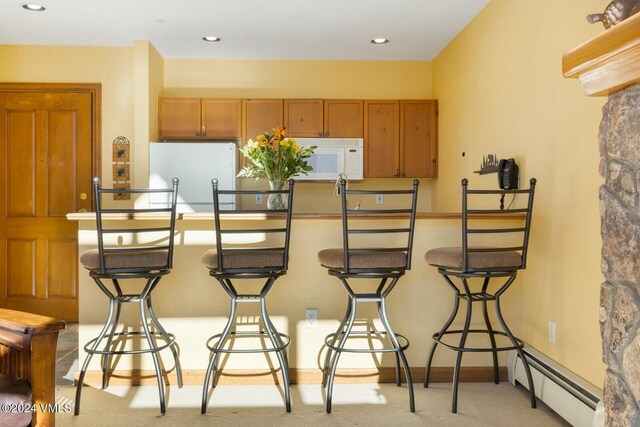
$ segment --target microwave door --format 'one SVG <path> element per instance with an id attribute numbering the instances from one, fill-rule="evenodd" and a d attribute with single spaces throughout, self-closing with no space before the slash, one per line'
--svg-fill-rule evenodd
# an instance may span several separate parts
<path id="1" fill-rule="evenodd" d="M 297 179 L 310 180 L 334 180 L 340 173 L 344 171 L 344 148 L 333 148 L 317 147 L 308 161 L 309 165 L 313 168 L 308 174 L 307 176 L 303 175 L 298 176 Z"/>

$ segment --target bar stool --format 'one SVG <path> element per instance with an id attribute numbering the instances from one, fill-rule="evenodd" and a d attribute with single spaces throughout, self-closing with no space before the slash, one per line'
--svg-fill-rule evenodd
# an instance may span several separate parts
<path id="1" fill-rule="evenodd" d="M 400 358 L 403 365 L 409 392 L 410 411 L 415 413 L 414 395 L 410 369 L 404 352 L 409 346 L 409 341 L 403 336 L 394 332 L 387 317 L 386 306 L 386 299 L 400 278 L 411 266 L 411 262 L 417 194 L 419 181 L 414 179 L 412 190 L 347 190 L 345 179 L 340 179 L 340 186 L 342 209 L 343 248 L 335 249 L 324 249 L 318 253 L 318 259 L 321 265 L 328 269 L 328 274 L 338 278 L 348 294 L 349 302 L 346 313 L 336 332 L 328 335 L 324 340 L 328 350 L 325 356 L 322 385 L 326 388 L 326 412 L 331 413 L 334 378 L 341 353 L 394 353 L 396 365 L 396 384 L 401 387 Z M 355 208 L 348 208 L 348 196 L 356 195 L 372 199 L 378 194 L 409 196 L 411 208 L 407 209 L 360 209 L 360 201 Z M 360 302 L 375 303 L 385 331 L 352 331 L 356 317 L 357 306 Z M 370 236 L 383 233 L 407 234 L 407 245 L 402 247 L 356 247 L 351 240 L 351 235 Z M 350 220 L 363 215 L 390 216 L 408 219 L 407 228 L 355 228 L 350 225 Z M 346 347 L 347 339 L 359 336 L 373 336 L 379 339 L 385 336 L 391 341 L 391 347 L 362 349 Z M 380 279 L 375 293 L 357 293 L 349 283 L 350 279 Z"/>
<path id="2" fill-rule="evenodd" d="M 85 373 L 94 354 L 102 355 L 102 389 L 107 388 L 110 357 L 115 355 L 152 354 L 158 386 L 161 413 L 166 414 L 165 395 L 159 351 L 169 348 L 173 355 L 179 388 L 183 385 L 181 368 L 174 335 L 166 331 L 157 318 L 152 306 L 151 295 L 162 277 L 170 273 L 172 266 L 178 184 L 178 179 L 174 177 L 171 189 L 108 189 L 100 188 L 100 180 L 96 177 L 93 181 L 98 240 L 98 248 L 81 254 L 80 261 L 99 288 L 109 299 L 109 310 L 107 319 L 99 335 L 83 346 L 87 354 L 78 379 L 74 414 L 79 415 L 81 394 Z M 101 198 L 104 193 L 110 195 L 115 193 L 138 194 L 160 193 L 166 195 L 167 207 L 148 209 L 106 209 L 102 207 Z M 142 331 L 116 332 L 120 320 L 122 305 L 126 303 L 138 303 Z M 143 335 L 149 348 L 126 350 L 117 350 L 113 337 L 123 337 L 127 339 Z M 139 292 L 123 293 L 120 281 L 138 279 L 144 280 L 144 285 Z M 103 214 L 120 214 L 127 224 L 116 228 L 107 226 L 103 221 Z M 164 225 L 144 228 L 139 227 L 140 217 L 146 214 L 160 215 L 157 221 Z M 117 246 L 116 235 L 119 241 L 123 235 L 129 237 L 134 241 L 149 240 L 149 244 L 142 244 L 135 246 Z M 165 342 L 160 345 L 156 343 L 157 338 Z M 153 242 L 164 242 L 154 246 Z M 150 326 L 155 329 L 152 333 Z"/>
<path id="3" fill-rule="evenodd" d="M 537 407 L 534 386 L 529 365 L 522 350 L 524 342 L 514 336 L 506 324 L 501 311 L 500 298 L 516 279 L 517 271 L 526 267 L 526 263 L 536 180 L 532 177 L 529 189 L 515 190 L 468 190 L 468 179 L 462 179 L 462 247 L 432 249 L 426 253 L 425 258 L 428 264 L 438 267 L 438 271 L 454 292 L 454 305 L 451 315 L 439 332 L 432 335 L 434 341 L 427 360 L 424 387 L 428 387 L 431 364 L 436 349 L 439 344 L 458 352 L 453 379 L 452 413 L 457 413 L 458 385 L 462 355 L 466 352 L 491 352 L 493 356 L 493 371 L 495 384 L 499 383 L 498 361 L 497 352 L 501 351 L 516 350 L 523 363 L 527 378 L 530 392 L 531 408 Z M 505 195 L 516 195 L 526 194 L 528 199 L 526 208 L 498 209 L 469 209 L 469 196 L 501 195 L 501 206 Z M 523 227 L 507 228 L 470 227 L 470 222 L 497 215 L 509 215 L 516 213 L 524 214 L 525 223 Z M 521 245 L 512 245 L 470 246 L 470 235 L 482 236 L 486 239 L 494 239 L 505 234 L 522 235 Z M 477 302 L 481 303 L 486 329 L 470 329 L 472 314 L 472 305 Z M 463 330 L 448 330 L 457 315 L 460 300 L 465 300 L 467 304 L 466 315 Z M 485 334 L 489 336 L 490 347 L 467 347 L 466 341 L 469 334 Z M 494 331 L 488 315 L 487 304 L 489 300 L 494 302 L 497 317 L 504 331 Z M 488 291 L 491 279 L 497 279 L 503 282 L 494 295 Z M 458 345 L 445 343 L 443 339 L 445 335 L 461 335 Z M 470 279 L 482 279 L 481 291 L 471 291 Z M 511 345 L 497 347 L 496 336 L 507 337 Z M 477 197 L 474 203 L 483 203 L 486 207 L 487 197 Z M 458 278 L 463 290 L 453 282 L 452 277 Z"/>
<path id="4" fill-rule="evenodd" d="M 266 305 L 266 297 L 277 279 L 287 273 L 294 185 L 293 179 L 288 181 L 288 190 L 255 191 L 251 190 L 219 190 L 218 181 L 212 179 L 216 238 L 216 248 L 203 253 L 202 261 L 209 270 L 209 274 L 217 280 L 230 299 L 230 311 L 227 323 L 222 332 L 211 336 L 206 344 L 211 354 L 204 381 L 201 407 L 201 413 L 206 414 L 209 385 L 215 388 L 219 374 L 219 354 L 242 353 L 276 353 L 282 373 L 286 412 L 291 412 L 289 364 L 286 350 L 290 343 L 290 336 L 277 331 L 269 316 Z M 287 195 L 288 205 L 286 209 L 248 210 L 233 209 L 223 211 L 231 214 L 252 215 L 259 214 L 266 215 L 269 221 L 275 221 L 277 226 L 268 227 L 235 229 L 224 226 L 221 221 L 220 198 L 230 196 L 257 195 Z M 238 331 L 232 328 L 235 318 L 236 308 L 239 303 L 259 303 L 263 328 L 256 331 Z M 269 236 L 269 244 L 275 240 L 280 240 L 276 246 L 256 248 L 244 248 L 232 247 L 223 240 L 222 235 L 233 236 L 251 235 L 256 233 L 264 233 Z M 243 337 L 267 337 L 272 345 L 266 348 L 244 349 L 225 348 L 225 344 L 228 339 Z M 264 284 L 258 294 L 239 292 L 234 285 L 233 280 L 264 280 Z"/>

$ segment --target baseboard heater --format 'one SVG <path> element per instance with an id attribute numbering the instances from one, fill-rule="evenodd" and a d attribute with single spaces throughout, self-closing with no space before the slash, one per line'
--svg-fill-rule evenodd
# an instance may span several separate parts
<path id="1" fill-rule="evenodd" d="M 578 427 L 587 427 L 604 425 L 602 414 L 602 394 L 600 390 L 534 349 L 526 346 L 523 350 L 531 368 L 536 395 L 541 400 L 554 411 L 572 425 Z M 528 382 L 522 361 L 515 350 L 508 352 L 508 380 L 513 385 L 519 384 L 528 389 Z"/>

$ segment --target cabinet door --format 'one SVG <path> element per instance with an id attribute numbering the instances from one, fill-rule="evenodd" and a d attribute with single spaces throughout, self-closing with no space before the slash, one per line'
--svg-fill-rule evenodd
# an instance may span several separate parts
<path id="1" fill-rule="evenodd" d="M 283 117 L 283 103 L 281 99 L 244 99 L 242 103 L 243 129 L 243 145 L 250 139 L 255 139 L 257 135 L 267 132 L 272 134 L 272 129 L 276 127 L 282 127 Z"/>
<path id="2" fill-rule="evenodd" d="M 241 99 L 202 99 L 202 136 L 208 138 L 241 138 Z"/>
<path id="3" fill-rule="evenodd" d="M 161 98 L 159 102 L 159 136 L 162 138 L 199 138 L 201 135 L 201 100 L 198 98 Z"/>
<path id="4" fill-rule="evenodd" d="M 347 138 L 363 138 L 363 100 L 324 100 L 324 137 Z"/>
<path id="5" fill-rule="evenodd" d="M 321 137 L 324 135 L 323 122 L 323 99 L 284 99 L 284 125 L 288 130 L 287 134 L 293 137 Z"/>
<path id="6" fill-rule="evenodd" d="M 399 146 L 399 101 L 383 100 L 385 101 L 364 101 L 365 114 L 364 125 L 364 146 L 365 150 L 364 157 L 365 167 L 364 171 L 365 177 L 395 177 L 400 175 Z"/>
<path id="7" fill-rule="evenodd" d="M 426 177 L 433 178 L 437 177 L 437 100 L 432 100 L 419 101 L 401 101 L 401 114 L 400 118 L 401 132 L 400 156 L 403 161 L 401 169 L 401 176 L 412 177 Z"/>

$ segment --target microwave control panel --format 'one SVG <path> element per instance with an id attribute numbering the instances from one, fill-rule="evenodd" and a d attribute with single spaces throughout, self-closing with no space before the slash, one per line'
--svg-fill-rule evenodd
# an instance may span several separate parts
<path id="1" fill-rule="evenodd" d="M 344 172 L 349 179 L 359 180 L 363 179 L 363 148 L 350 148 L 345 148 L 344 165 Z"/>

